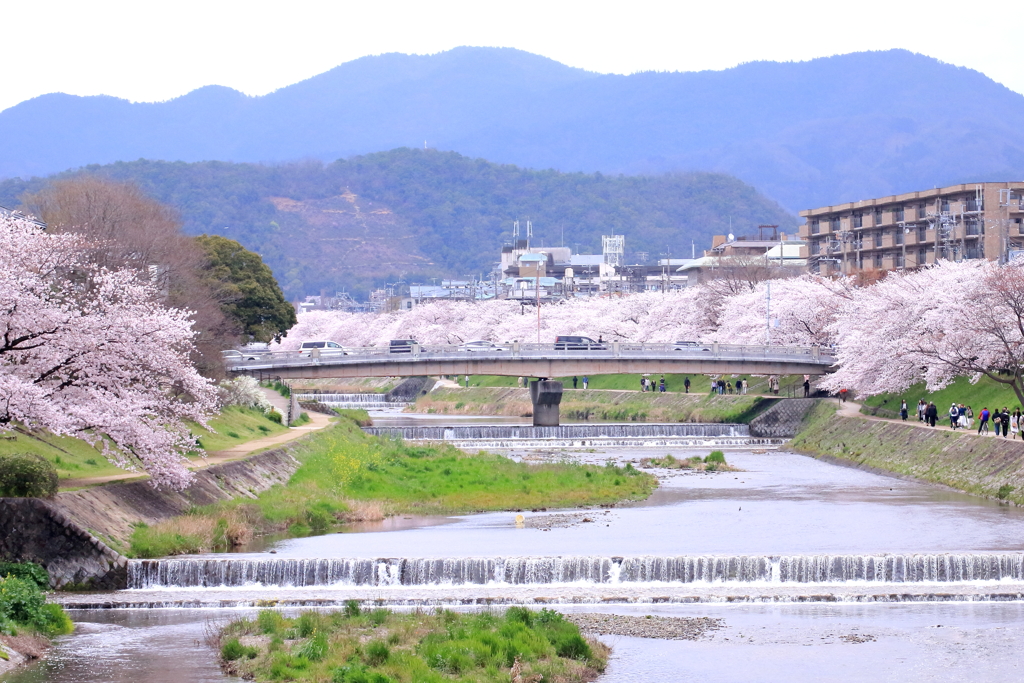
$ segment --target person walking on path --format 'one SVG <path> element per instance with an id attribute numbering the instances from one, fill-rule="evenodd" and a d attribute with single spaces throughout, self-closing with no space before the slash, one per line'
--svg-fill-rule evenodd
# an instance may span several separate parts
<path id="1" fill-rule="evenodd" d="M 908 409 L 906 401 L 902 399 L 901 403 L 900 414 L 902 421 L 906 422 L 908 417 Z"/>
<path id="2" fill-rule="evenodd" d="M 973 423 L 974 415 L 972 407 L 968 405 L 966 408 L 966 423 L 967 429 L 973 429 Z"/>
<path id="3" fill-rule="evenodd" d="M 840 403 L 845 403 L 847 398 L 847 389 L 844 387 L 839 390 L 839 393 Z"/>
<path id="4" fill-rule="evenodd" d="M 954 402 L 949 410 L 950 426 L 954 431 L 957 429 L 959 421 L 959 409 L 956 403 Z"/>
<path id="5" fill-rule="evenodd" d="M 666 391 L 666 384 L 665 379 L 663 376 L 660 378 L 659 387 L 659 392 L 661 393 L 665 393 Z"/>
<path id="6" fill-rule="evenodd" d="M 1000 412 L 998 408 L 994 408 L 991 415 L 992 422 L 994 431 L 994 435 L 998 437 L 1000 435 L 1002 424 L 1002 417 Z"/>
<path id="7" fill-rule="evenodd" d="M 1020 430 L 1020 421 L 1021 413 L 1018 407 L 1010 417 L 1010 424 L 1011 438 L 1016 439 L 1018 434 Z"/>
<path id="8" fill-rule="evenodd" d="M 588 376 L 584 376 L 583 379 L 583 389 L 585 390 L 588 388 L 589 380 Z"/>
<path id="9" fill-rule="evenodd" d="M 967 418 L 967 413 L 966 406 L 962 403 L 958 405 L 958 427 L 965 429 L 968 427 Z"/>
<path id="10" fill-rule="evenodd" d="M 983 407 L 983 408 L 979 416 L 980 422 L 979 421 L 978 435 L 989 432 L 989 428 L 990 412 L 987 407 Z"/>
<path id="11" fill-rule="evenodd" d="M 689 377 L 684 378 L 684 393 L 688 394 L 691 384 Z"/>
<path id="12" fill-rule="evenodd" d="M 746 396 L 748 388 L 749 381 L 744 378 L 743 377 L 740 381 L 742 385 L 742 394 Z"/>
<path id="13" fill-rule="evenodd" d="M 809 397 L 810 393 L 810 384 L 809 379 L 806 375 L 803 384 L 804 394 L 804 398 Z M 904 406 L 905 408 L 905 401 Z"/>
<path id="14" fill-rule="evenodd" d="M 929 402 L 925 412 L 926 414 L 926 420 L 927 424 L 931 427 L 935 427 L 938 416 L 938 412 L 937 407 L 933 402 Z"/>
<path id="15" fill-rule="evenodd" d="M 923 399 L 920 399 L 917 406 L 917 413 L 919 422 L 925 422 L 925 412 L 927 405 Z"/>
<path id="16" fill-rule="evenodd" d="M 576 389 L 578 380 L 577 376 L 573 376 L 572 380 L 573 384 L 573 388 Z"/>
<path id="17" fill-rule="evenodd" d="M 1002 430 L 1004 439 L 1008 436 L 1010 425 L 1010 414 L 1008 408 L 1004 407 L 1000 416 L 1003 427 Z"/>

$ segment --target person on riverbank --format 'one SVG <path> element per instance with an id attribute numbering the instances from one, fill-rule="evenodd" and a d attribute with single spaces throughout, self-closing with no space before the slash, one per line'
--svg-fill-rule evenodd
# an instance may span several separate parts
<path id="1" fill-rule="evenodd" d="M 847 395 L 848 393 L 847 389 L 844 387 L 839 390 L 838 395 L 839 395 L 840 403 L 845 403 L 847 399 Z"/>
<path id="2" fill-rule="evenodd" d="M 990 412 L 987 407 L 983 407 L 983 408 L 979 416 L 980 420 L 978 432 L 978 435 L 989 432 L 989 428 Z"/>
<path id="3" fill-rule="evenodd" d="M 901 403 L 900 414 L 902 421 L 906 422 L 908 418 L 908 407 L 906 401 L 902 399 Z"/>
<path id="4" fill-rule="evenodd" d="M 973 425 L 974 415 L 972 407 L 968 405 L 966 408 L 966 429 L 972 429 Z"/>
<path id="5" fill-rule="evenodd" d="M 929 402 L 925 412 L 926 422 L 929 426 L 934 428 L 936 425 L 938 414 L 937 406 L 933 402 Z"/>
<path id="6" fill-rule="evenodd" d="M 804 396 L 805 398 L 810 396 L 810 384 L 809 377 L 805 376 L 804 383 L 803 381 Z"/>
<path id="7" fill-rule="evenodd" d="M 965 405 L 961 403 L 958 406 L 958 426 L 963 429 L 965 429 L 968 427 L 967 414 L 967 410 Z"/>
<path id="8" fill-rule="evenodd" d="M 959 408 L 955 402 L 953 402 L 948 412 L 950 421 L 950 425 L 951 429 L 955 431 L 959 425 Z"/>
<path id="9" fill-rule="evenodd" d="M 664 377 L 663 376 L 660 378 L 659 385 L 659 392 L 661 393 L 665 393 L 666 391 L 666 382 Z"/>
<path id="10" fill-rule="evenodd" d="M 1010 417 L 1010 424 L 1011 438 L 1016 439 L 1018 434 L 1020 430 L 1020 423 L 1021 413 L 1019 408 L 1017 408 Z"/>
<path id="11" fill-rule="evenodd" d="M 584 376 L 583 379 L 583 389 L 585 390 L 588 388 L 589 380 L 588 376 Z"/>
<path id="12" fill-rule="evenodd" d="M 1001 414 L 1001 419 L 1003 427 L 1003 437 L 1007 438 L 1010 426 L 1010 413 L 1008 407 L 1003 407 Z"/>
<path id="13" fill-rule="evenodd" d="M 925 422 L 925 412 L 927 407 L 927 403 L 922 399 L 920 399 L 917 405 L 917 413 L 919 422 Z"/>
<path id="14" fill-rule="evenodd" d="M 573 385 L 573 389 L 577 389 L 577 384 L 578 380 L 577 376 L 573 376 L 572 381 Z"/>
<path id="15" fill-rule="evenodd" d="M 991 420 L 993 425 L 994 435 L 998 437 L 1000 434 L 1002 426 L 1002 417 L 1000 412 L 998 408 L 993 408 Z"/>
<path id="16" fill-rule="evenodd" d="M 689 377 L 684 378 L 684 393 L 688 394 L 691 384 Z"/>
<path id="17" fill-rule="evenodd" d="M 746 378 L 741 378 L 742 389 L 741 394 L 746 395 L 748 390 L 749 384 L 749 380 L 744 379 Z"/>

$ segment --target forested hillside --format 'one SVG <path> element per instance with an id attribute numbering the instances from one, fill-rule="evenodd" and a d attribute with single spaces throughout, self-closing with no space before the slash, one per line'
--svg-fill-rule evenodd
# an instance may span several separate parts
<path id="1" fill-rule="evenodd" d="M 712 234 L 748 233 L 761 223 L 779 224 L 786 231 L 796 230 L 796 218 L 743 182 L 722 174 L 696 173 L 631 176 L 534 171 L 438 151 L 405 148 L 323 164 L 316 162 L 282 165 L 140 161 L 91 167 L 55 178 L 87 173 L 135 182 L 149 195 L 178 209 L 189 234 L 222 234 L 263 255 L 288 297 L 347 288 L 359 295 L 387 281 L 425 282 L 430 276 L 467 276 L 489 272 L 504 242 L 510 240 L 513 219 L 533 220 L 537 244 L 570 246 L 579 253 L 600 253 L 602 234 L 624 234 L 628 252 L 647 251 L 653 259 L 666 252 L 679 259 L 709 246 Z M 48 179 L 0 182 L 0 204 L 19 207 L 22 197 L 43 187 Z"/>
<path id="2" fill-rule="evenodd" d="M 793 211 L 955 183 L 1024 177 L 1024 97 L 974 71 L 901 50 L 850 54 L 793 63 L 755 62 L 720 71 L 618 75 L 590 73 L 514 49 L 464 47 L 429 56 L 390 54 L 361 58 L 262 97 L 249 97 L 225 87 L 208 86 L 165 103 L 135 103 L 104 96 L 45 95 L 0 112 L 0 178 L 57 172 L 87 164 L 144 158 L 182 161 L 285 162 L 309 158 L 323 161 L 401 147 L 431 147 L 536 169 L 632 174 L 690 170 L 724 172 L 744 180 Z"/>

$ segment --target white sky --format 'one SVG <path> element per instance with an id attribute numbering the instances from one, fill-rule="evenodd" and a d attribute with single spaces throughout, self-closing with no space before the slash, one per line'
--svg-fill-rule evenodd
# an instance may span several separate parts
<path id="1" fill-rule="evenodd" d="M 979 3 L 891 0 L 797 0 L 713 2 L 506 0 L 495 1 L 319 0 L 174 0 L 10 0 L 0 10 L 4 48 L 0 110 L 43 93 L 108 94 L 136 101 L 162 101 L 210 84 L 229 86 L 251 95 L 261 95 L 362 56 L 390 52 L 429 54 L 464 45 L 515 47 L 596 72 L 630 73 L 644 70 L 685 71 L 726 68 L 753 60 L 791 61 L 858 51 L 904 48 L 982 72 L 1015 91 L 1024 93 L 1024 3 L 994 0 Z"/>

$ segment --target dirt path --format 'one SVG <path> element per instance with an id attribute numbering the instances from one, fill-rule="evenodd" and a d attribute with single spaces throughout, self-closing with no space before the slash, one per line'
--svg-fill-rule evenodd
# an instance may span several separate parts
<path id="1" fill-rule="evenodd" d="M 228 449 L 209 453 L 206 458 L 196 460 L 190 463 L 189 469 L 194 471 L 218 464 L 242 458 L 257 451 L 273 447 L 301 437 L 311 432 L 327 427 L 331 420 L 330 416 L 321 413 L 309 412 L 311 422 L 297 427 L 292 427 L 285 432 L 245 442 Z M 111 482 L 148 478 L 145 474 L 127 472 L 122 474 L 97 477 L 61 480 L 60 485 L 61 489 L 78 488 Z"/>

